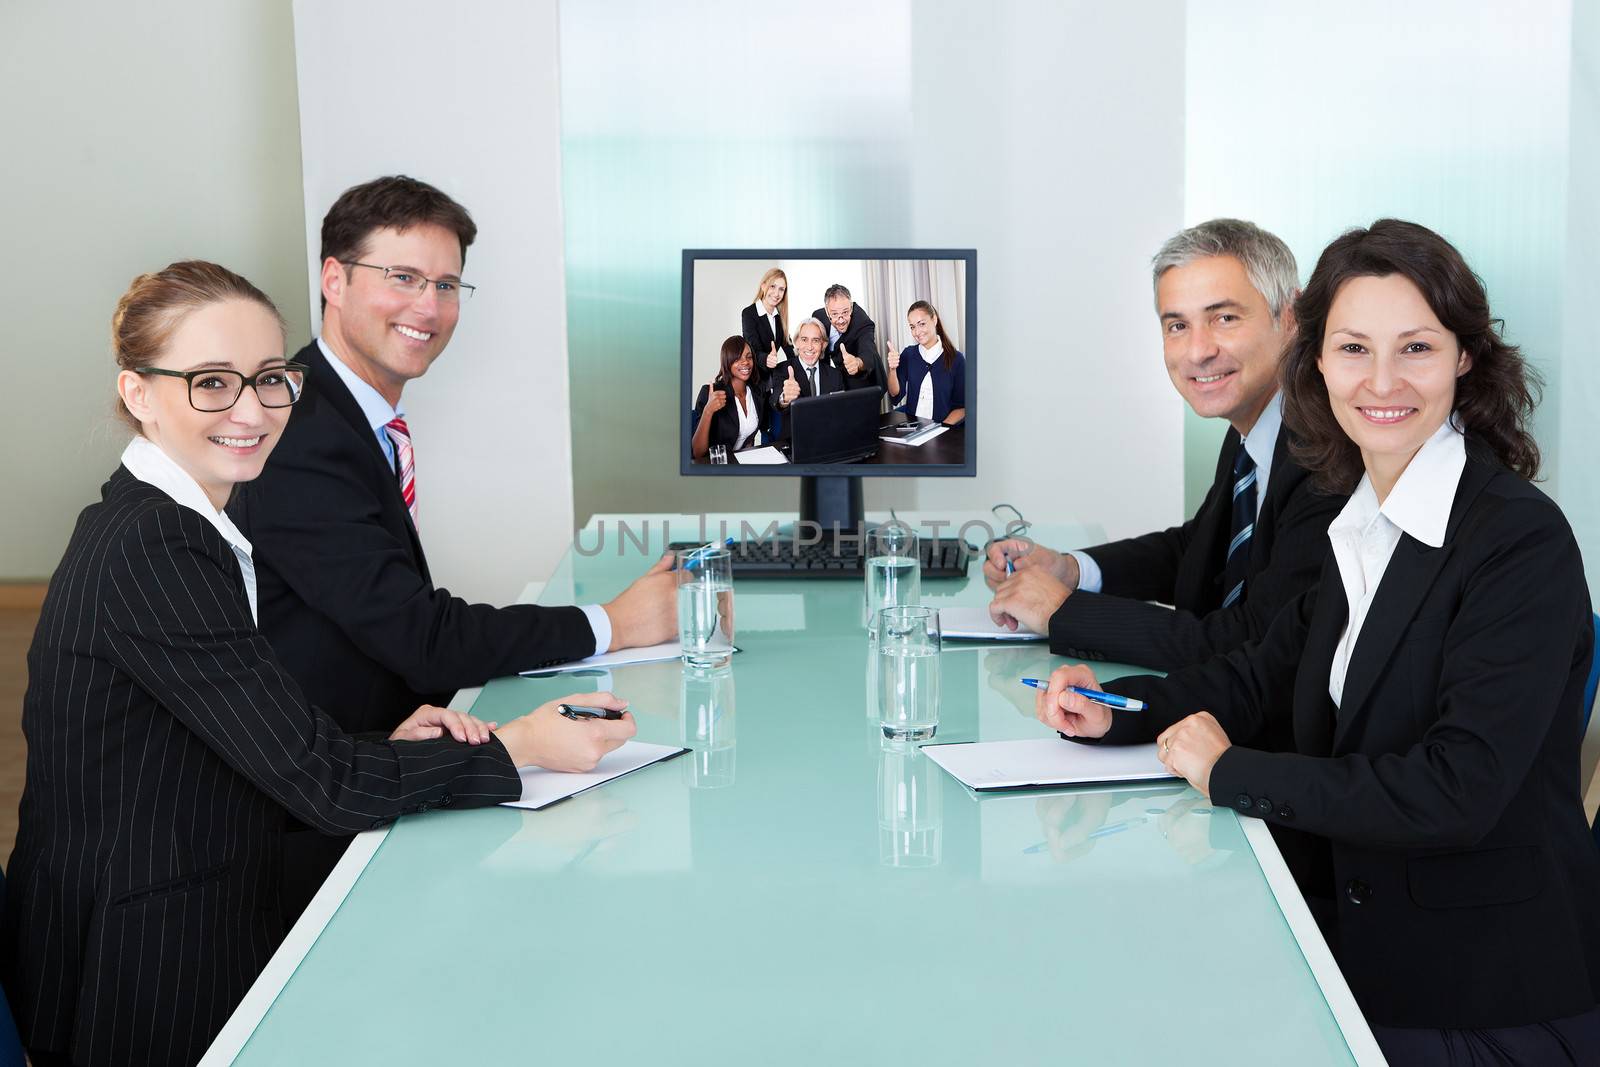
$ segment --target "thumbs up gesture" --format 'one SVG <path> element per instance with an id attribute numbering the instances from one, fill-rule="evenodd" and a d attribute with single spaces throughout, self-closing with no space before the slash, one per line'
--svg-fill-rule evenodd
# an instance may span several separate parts
<path id="1" fill-rule="evenodd" d="M 788 369 L 788 377 L 782 388 L 781 395 L 781 404 L 786 407 L 793 403 L 800 395 L 800 387 L 794 376 L 794 370 L 792 366 Z"/>
<path id="2" fill-rule="evenodd" d="M 885 346 L 885 354 L 887 367 L 890 371 L 894 371 L 898 369 L 900 362 L 900 355 L 886 339 Z"/>
<path id="3" fill-rule="evenodd" d="M 841 342 L 840 349 L 844 369 L 847 375 L 854 376 L 860 373 L 864 365 L 863 360 L 849 353 Z"/>
<path id="4" fill-rule="evenodd" d="M 766 366 L 768 370 L 772 370 L 781 363 L 784 357 L 780 355 L 775 341 L 774 341 L 766 358 Z"/>
<path id="5" fill-rule="evenodd" d="M 704 416 L 709 417 L 726 406 L 728 397 L 726 392 L 717 388 L 714 378 L 708 388 L 709 392 L 706 406 L 704 410 Z"/>

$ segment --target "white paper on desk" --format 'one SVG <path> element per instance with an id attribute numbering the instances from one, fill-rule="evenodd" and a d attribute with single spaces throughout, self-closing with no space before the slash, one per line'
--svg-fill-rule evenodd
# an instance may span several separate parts
<path id="1" fill-rule="evenodd" d="M 787 464 L 790 460 L 779 450 L 773 446 L 766 446 L 758 448 L 735 452 L 735 457 L 739 465 L 772 465 Z"/>
<path id="2" fill-rule="evenodd" d="M 657 645 L 622 649 L 558 665 L 520 672 L 522 676 L 534 677 L 580 670 L 607 670 L 614 667 L 675 659 L 682 655 L 681 643 L 675 640 Z"/>
<path id="3" fill-rule="evenodd" d="M 522 783 L 522 798 L 514 802 L 504 802 L 502 806 L 540 810 L 641 768 L 684 754 L 688 749 L 676 746 L 667 746 L 635 741 L 629 741 L 603 756 L 593 771 L 582 773 L 560 773 L 537 767 L 518 768 Z"/>
<path id="4" fill-rule="evenodd" d="M 1159 762 L 1154 744 L 1127 746 L 1088 746 L 1056 738 L 922 745 L 922 752 L 967 787 L 977 791 L 1166 779 L 1176 777 Z"/>
<path id="5" fill-rule="evenodd" d="M 898 437 L 886 435 L 880 435 L 880 440 L 912 447 L 918 447 L 930 441 L 945 432 L 949 427 L 943 424 L 939 424 L 909 437 Z"/>
<path id="6" fill-rule="evenodd" d="M 1033 642 L 1046 640 L 1046 636 L 1021 626 L 1014 632 L 992 621 L 987 608 L 961 607 L 943 607 L 939 609 L 941 637 L 948 639 L 1008 642 Z"/>

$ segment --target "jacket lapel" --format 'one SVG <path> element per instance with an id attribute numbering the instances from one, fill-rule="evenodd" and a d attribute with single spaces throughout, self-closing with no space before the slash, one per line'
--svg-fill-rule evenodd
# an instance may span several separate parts
<path id="1" fill-rule="evenodd" d="M 1295 736 L 1297 750 L 1304 754 L 1326 756 L 1332 753 L 1335 712 L 1328 689 L 1332 660 L 1348 619 L 1348 606 L 1343 589 L 1335 556 L 1330 550 L 1325 557 L 1317 588 L 1318 602 L 1311 621 L 1296 679 L 1295 704 Z"/>
<path id="2" fill-rule="evenodd" d="M 1468 459 L 1455 495 L 1443 545 L 1436 550 L 1403 533 L 1383 576 L 1352 653 L 1338 714 L 1333 747 L 1338 752 L 1354 721 L 1363 711 L 1377 681 L 1396 652 L 1418 610 L 1455 547 L 1459 527 L 1481 491 L 1495 472 L 1492 462 L 1475 455 L 1469 441 Z M 1341 582 L 1334 589 L 1343 591 Z"/>
<path id="3" fill-rule="evenodd" d="M 1212 487 L 1194 519 L 1193 542 L 1184 551 L 1174 591 L 1176 604 L 1196 606 L 1197 610 L 1210 611 L 1221 604 L 1225 546 L 1228 542 L 1231 513 L 1231 463 L 1240 439 L 1238 433 L 1230 427 L 1223 440 Z"/>

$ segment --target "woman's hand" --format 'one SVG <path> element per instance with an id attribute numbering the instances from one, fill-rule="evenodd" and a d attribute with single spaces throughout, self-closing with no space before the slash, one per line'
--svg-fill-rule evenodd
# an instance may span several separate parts
<path id="1" fill-rule="evenodd" d="M 775 369 L 778 365 L 784 361 L 785 357 L 780 353 L 774 340 L 766 360 L 766 366 L 768 370 Z"/>
<path id="2" fill-rule="evenodd" d="M 728 400 L 727 393 L 717 388 L 714 379 L 708 387 L 708 398 L 702 417 L 708 419 L 727 405 Z"/>
<path id="3" fill-rule="evenodd" d="M 447 732 L 457 741 L 477 745 L 487 742 L 497 723 L 486 723 L 467 713 L 425 704 L 398 726 L 388 740 L 416 741 L 439 738 Z"/>
<path id="4" fill-rule="evenodd" d="M 571 720 L 560 714 L 558 704 L 567 703 L 623 711 L 628 703 L 609 692 L 571 694 L 547 703 L 498 729 L 496 733 L 518 767 L 535 766 L 558 772 L 584 772 L 592 770 L 605 754 L 619 747 L 636 733 L 636 724 L 630 712 L 616 720 L 590 719 Z"/>
<path id="5" fill-rule="evenodd" d="M 1210 799 L 1209 778 L 1216 761 L 1232 745 L 1220 724 L 1209 712 L 1202 711 L 1188 716 L 1161 733 L 1157 738 L 1158 755 L 1164 765 L 1175 774 L 1184 778 L 1196 789 Z"/>
<path id="6" fill-rule="evenodd" d="M 1047 726 L 1069 737 L 1100 738 L 1109 731 L 1112 721 L 1113 710 L 1070 691 L 1069 686 L 1100 690 L 1099 684 L 1092 670 L 1084 664 L 1060 667 L 1051 674 L 1047 690 L 1036 695 L 1036 717 Z"/>

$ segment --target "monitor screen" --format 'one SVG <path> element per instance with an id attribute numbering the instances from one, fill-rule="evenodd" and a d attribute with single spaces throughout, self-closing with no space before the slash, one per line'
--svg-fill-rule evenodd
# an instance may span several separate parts
<path id="1" fill-rule="evenodd" d="M 976 469 L 974 420 L 977 396 L 976 259 L 974 250 L 684 250 L 680 407 L 681 473 L 696 475 L 973 475 Z"/>

